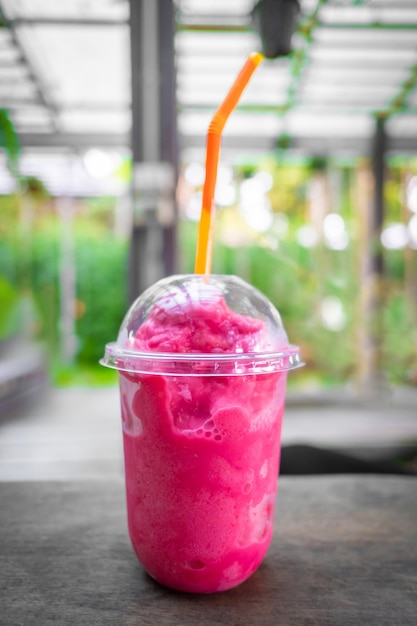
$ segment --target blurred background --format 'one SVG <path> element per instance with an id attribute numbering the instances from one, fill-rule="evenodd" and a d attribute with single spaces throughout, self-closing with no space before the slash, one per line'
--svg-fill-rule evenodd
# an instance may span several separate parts
<path id="1" fill-rule="evenodd" d="M 293 393 L 347 393 L 356 397 L 385 397 L 386 390 L 401 389 L 415 406 L 417 373 L 417 2 L 410 0 L 228 0 L 129 0 L 0 0 L 0 403 L 6 412 L 13 398 L 51 383 L 53 387 L 116 385 L 115 373 L 97 365 L 105 343 L 115 339 L 128 304 L 148 285 L 165 274 L 192 272 L 204 177 L 205 139 L 210 120 L 250 51 L 262 50 L 267 55 L 224 129 L 215 200 L 218 206 L 213 272 L 237 274 L 263 291 L 280 310 L 291 341 L 300 345 L 307 366 L 288 377 Z"/>

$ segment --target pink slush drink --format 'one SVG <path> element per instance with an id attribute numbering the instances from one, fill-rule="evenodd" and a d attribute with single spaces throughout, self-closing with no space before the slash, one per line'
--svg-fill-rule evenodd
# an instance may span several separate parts
<path id="1" fill-rule="evenodd" d="M 302 364 L 298 348 L 289 344 L 279 314 L 262 294 L 235 276 L 173 276 L 158 282 L 135 302 L 124 320 L 117 343 L 107 345 L 103 364 L 119 369 L 124 448 L 128 522 L 130 537 L 138 559 L 152 577 L 165 586 L 187 592 L 206 593 L 227 590 L 246 580 L 260 565 L 271 541 L 279 464 L 281 427 L 284 407 L 287 371 Z"/>

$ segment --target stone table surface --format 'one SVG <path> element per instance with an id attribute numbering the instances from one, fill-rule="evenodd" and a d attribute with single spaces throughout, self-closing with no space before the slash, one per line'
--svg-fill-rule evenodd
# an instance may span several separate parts
<path id="1" fill-rule="evenodd" d="M 4 626 L 129 625 L 202 626 L 206 625 L 353 626 L 414 626 L 417 622 L 417 478 L 410 476 L 340 475 L 287 477 L 280 479 L 274 538 L 263 564 L 249 580 L 237 588 L 215 595 L 192 595 L 166 590 L 147 576 L 133 554 L 127 535 L 123 481 L 120 477 L 108 480 L 0 482 L 0 624 Z"/>

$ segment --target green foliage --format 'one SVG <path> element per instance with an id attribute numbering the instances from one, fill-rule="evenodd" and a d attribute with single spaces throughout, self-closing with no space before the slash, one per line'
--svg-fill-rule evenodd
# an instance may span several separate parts
<path id="1" fill-rule="evenodd" d="M 77 363 L 70 365 L 64 365 L 61 363 L 53 363 L 51 369 L 51 379 L 53 384 L 60 387 L 68 387 L 72 386 L 85 387 L 105 387 L 117 384 L 117 372 L 111 369 L 102 367 L 97 363 Z"/>
<path id="2" fill-rule="evenodd" d="M 19 303 L 19 296 L 17 291 L 4 277 L 0 275 L 0 300 L 1 304 L 0 311 L 0 340 L 8 338 L 16 334 L 19 330 L 19 316 L 17 315 L 17 311 Z"/>
<path id="3" fill-rule="evenodd" d="M 86 226 L 93 224 L 106 230 L 111 230 L 114 220 L 115 200 L 111 197 L 103 196 L 105 197 L 89 198 L 84 201 L 81 217 L 84 224 Z M 77 221 L 81 222 L 81 219 Z"/>
<path id="4" fill-rule="evenodd" d="M 405 263 L 404 254 L 402 250 L 390 250 L 389 252 L 383 255 L 384 259 L 385 271 L 387 277 L 391 280 L 398 281 L 402 281 L 404 277 L 405 269 Z"/>
<path id="5" fill-rule="evenodd" d="M 242 227 L 238 211 L 234 208 L 218 210 L 214 243 L 213 273 L 236 274 L 255 286 L 268 297 L 280 312 L 290 340 L 300 345 L 307 366 L 299 376 L 308 379 L 314 376 L 326 383 L 343 383 L 355 377 L 362 354 L 358 341 L 358 329 L 361 324 L 360 298 L 363 287 L 360 283 L 358 242 L 360 223 L 354 201 L 355 166 L 351 164 L 335 165 L 315 161 L 300 166 L 296 163 L 275 163 L 270 159 L 265 159 L 261 167 L 272 174 L 275 183 L 268 195 L 275 215 L 286 213 L 289 231 L 284 235 L 270 231 L 264 235 L 246 231 L 236 238 L 235 246 L 227 244 L 224 229 L 226 224 L 238 233 Z M 406 274 L 413 262 L 411 251 L 384 249 L 383 253 L 385 269 L 381 320 L 374 320 L 374 330 L 380 328 L 379 340 L 382 350 L 382 367 L 387 378 L 395 383 L 415 384 L 417 377 L 417 304 L 407 294 L 405 287 Z M 339 187 L 334 209 L 343 216 L 350 238 L 349 246 L 342 250 L 331 250 L 322 243 L 313 248 L 305 248 L 298 243 L 297 230 L 308 222 L 308 202 L 309 180 L 318 172 L 324 172 L 331 167 Z M 404 210 L 404 164 L 400 163 L 399 170 L 392 166 L 386 190 L 387 220 L 401 221 Z M 195 222 L 181 221 L 179 230 L 181 272 L 193 272 L 197 226 Z M 343 323 L 335 327 L 326 321 L 323 308 L 329 300 L 339 302 L 343 313 Z M 255 175 L 260 164 L 238 168 L 238 174 L 241 179 Z M 224 219 L 226 212 L 230 218 Z"/>
<path id="6" fill-rule="evenodd" d="M 59 349 L 59 301 L 60 297 L 59 278 L 59 232 L 56 219 L 50 219 L 43 222 L 42 227 L 34 231 L 31 240 L 31 257 L 25 272 L 30 275 L 31 282 L 36 304 L 40 314 L 41 321 L 38 336 L 47 343 L 52 354 Z"/>
<path id="7" fill-rule="evenodd" d="M 401 382 L 411 382 L 413 376 L 417 375 L 417 328 L 412 309 L 406 298 L 404 293 L 398 292 L 394 292 L 387 297 L 384 307 L 382 321 L 383 353 L 383 365 L 391 380 L 396 383 Z"/>
<path id="8" fill-rule="evenodd" d="M 85 228 L 78 228 L 76 238 L 75 252 L 78 308 L 78 317 L 76 326 L 79 343 L 78 359 L 81 363 L 96 362 L 103 355 L 105 343 L 116 339 L 121 322 L 125 313 L 127 301 L 126 287 L 127 281 L 127 247 L 126 242 L 92 229 L 88 232 Z"/>
<path id="9" fill-rule="evenodd" d="M 237 274 L 262 291 L 280 311 L 290 340 L 299 344 L 308 367 L 291 377 L 296 380 L 316 378 L 327 383 L 344 383 L 354 376 L 361 356 L 357 340 L 359 313 L 358 229 L 359 222 L 351 186 L 355 179 L 355 166 L 345 164 L 330 172 L 333 165 L 320 161 L 298 164 L 264 158 L 261 167 L 271 173 L 275 185 L 268 194 L 276 224 L 266 233 L 256 233 L 244 224 L 236 207 L 218 210 L 214 243 L 213 273 Z M 24 205 L 18 195 L 0 199 L 0 338 L 20 332 L 25 314 L 34 305 L 31 315 L 37 324 L 37 335 L 46 342 L 52 355 L 52 379 L 58 384 L 114 384 L 117 375 L 96 366 L 107 342 L 115 339 L 126 309 L 127 261 L 127 241 L 119 239 L 113 232 L 114 198 L 91 199 L 79 204 L 73 223 L 73 238 L 76 286 L 76 328 L 78 347 L 75 364 L 64 367 L 59 361 L 60 335 L 60 270 L 62 251 L 62 225 L 55 207 L 48 199 L 44 189 L 36 184 L 26 187 L 32 203 Z M 385 270 L 384 303 L 380 322 L 384 373 L 394 382 L 415 384 L 417 376 L 417 333 L 416 306 L 405 287 L 406 276 L 410 280 L 414 250 L 384 250 Z M 300 245 L 297 235 L 300 227 L 308 223 L 309 182 L 312 176 L 325 176 L 329 172 L 336 176 L 338 195 L 333 209 L 342 215 L 351 236 L 349 246 L 343 250 L 331 250 L 322 243 L 311 249 Z M 178 232 L 179 272 L 193 273 L 198 223 L 180 220 Z M 387 188 L 387 220 L 401 221 L 404 175 L 402 162 L 391 174 Z M 329 299 L 339 302 L 343 312 L 343 323 L 336 328 L 326 323 L 322 305 Z M 241 165 L 237 176 L 242 180 L 255 174 L 260 164 Z M 278 227 L 280 221 L 289 225 L 285 233 Z"/>
<path id="10" fill-rule="evenodd" d="M 213 269 L 215 273 L 235 274 L 252 284 L 268 297 L 281 314 L 290 340 L 300 345 L 304 356 L 309 364 L 309 368 L 323 373 L 330 372 L 333 378 L 344 380 L 350 377 L 354 368 L 354 347 L 353 335 L 355 331 L 354 303 L 357 290 L 355 279 L 354 250 L 334 251 L 326 249 L 313 250 L 304 248 L 292 239 L 281 242 L 277 250 L 255 244 L 235 248 L 224 246 L 218 237 L 214 246 Z M 324 328 L 319 309 L 324 296 L 337 296 L 343 303 L 347 323 L 342 330 L 337 332 Z M 188 222 L 181 222 L 180 231 L 182 272 L 192 272 L 194 244 L 197 230 L 196 224 Z M 323 275 L 317 273 L 319 255 L 323 256 L 321 260 Z"/>
<path id="11" fill-rule="evenodd" d="M 10 283 L 12 284 L 16 282 L 17 270 L 17 259 L 18 257 L 16 247 L 16 242 L 14 237 L 5 237 L 0 236 L 0 266 L 1 276 Z"/>
<path id="12" fill-rule="evenodd" d="M 386 222 L 397 221 L 401 221 L 402 217 L 402 210 L 403 202 L 401 181 L 402 175 L 402 169 L 390 168 L 385 185 L 384 191 L 385 211 L 385 218 Z"/>
<path id="13" fill-rule="evenodd" d="M 0 109 L 0 145 L 5 151 L 9 168 L 11 172 L 16 176 L 18 172 L 17 167 L 18 160 L 20 153 L 20 145 L 17 133 L 6 109 Z"/>
<path id="14" fill-rule="evenodd" d="M 196 222 L 185 220 L 180 220 L 178 227 L 178 261 L 181 274 L 182 273 L 193 273 L 194 269 L 195 246 L 197 238 L 198 226 Z M 214 259 L 217 259 L 217 249 L 214 252 Z"/>
<path id="15" fill-rule="evenodd" d="M 8 216 L 7 227 L 0 228 L 0 298 L 2 305 L 0 312 L 0 339 L 27 330 L 27 323 L 22 316 L 27 315 L 29 294 L 34 309 L 32 315 L 37 337 L 46 343 L 53 363 L 54 380 L 64 380 L 67 373 L 59 367 L 60 335 L 60 279 L 62 248 L 62 225 L 56 213 L 52 210 L 47 211 L 41 204 L 34 209 L 32 229 L 22 223 L 17 198 L 1 198 L 0 212 Z M 104 203 L 90 203 L 92 215 L 77 215 L 74 220 L 73 239 L 76 283 L 76 329 L 78 340 L 77 363 L 95 366 L 102 355 L 105 343 L 116 338 L 126 307 L 127 242 L 115 237 L 110 230 L 108 216 L 111 204 L 108 200 Z M 69 368 L 69 378 L 74 378 L 73 370 Z"/>

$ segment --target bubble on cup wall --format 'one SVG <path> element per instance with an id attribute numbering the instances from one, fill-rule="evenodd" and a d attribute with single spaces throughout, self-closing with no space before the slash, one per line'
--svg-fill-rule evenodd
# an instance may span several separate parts
<path id="1" fill-rule="evenodd" d="M 260 470 L 260 477 L 265 479 L 268 473 L 268 460 L 266 459 Z"/>
<path id="2" fill-rule="evenodd" d="M 300 245 L 305 248 L 313 248 L 317 245 L 318 241 L 318 234 L 315 228 L 310 224 L 305 224 L 298 229 L 296 233 L 296 239 L 299 244 Z"/>
<path id="3" fill-rule="evenodd" d="M 392 223 L 383 229 L 381 236 L 381 242 L 384 247 L 391 250 L 400 250 L 406 247 L 408 243 L 409 239 L 409 232 L 405 224 L 401 223 Z"/>
<path id="4" fill-rule="evenodd" d="M 341 300 L 335 296 L 327 296 L 322 299 L 320 310 L 322 322 L 323 326 L 328 330 L 335 332 L 342 331 L 346 324 L 346 315 Z"/>
<path id="5" fill-rule="evenodd" d="M 242 492 L 246 495 L 248 495 L 252 490 L 252 483 L 248 482 L 244 484 L 242 488 Z"/>
<path id="6" fill-rule="evenodd" d="M 414 215 L 410 220 L 408 225 L 409 237 L 409 242 L 410 246 L 414 249 L 417 249 L 417 215 Z"/>
<path id="7" fill-rule="evenodd" d="M 325 243 L 328 248 L 335 250 L 343 250 L 347 248 L 349 243 L 349 236 L 347 232 L 344 219 L 338 213 L 330 213 L 323 219 L 323 234 Z"/>
<path id="8" fill-rule="evenodd" d="M 273 498 L 271 495 L 265 494 L 261 501 L 256 505 L 252 506 L 249 511 L 249 515 L 252 527 L 250 533 L 250 537 L 252 541 L 263 541 L 266 537 L 269 529 L 270 529 L 272 521 L 273 505 Z"/>
<path id="9" fill-rule="evenodd" d="M 410 179 L 408 184 L 406 193 L 407 197 L 407 206 L 412 212 L 417 213 L 417 177 L 415 176 Z"/>
<path id="10" fill-rule="evenodd" d="M 194 559 L 190 560 L 185 563 L 185 567 L 194 570 L 201 570 L 205 568 L 206 566 L 205 562 L 199 559 Z"/>

